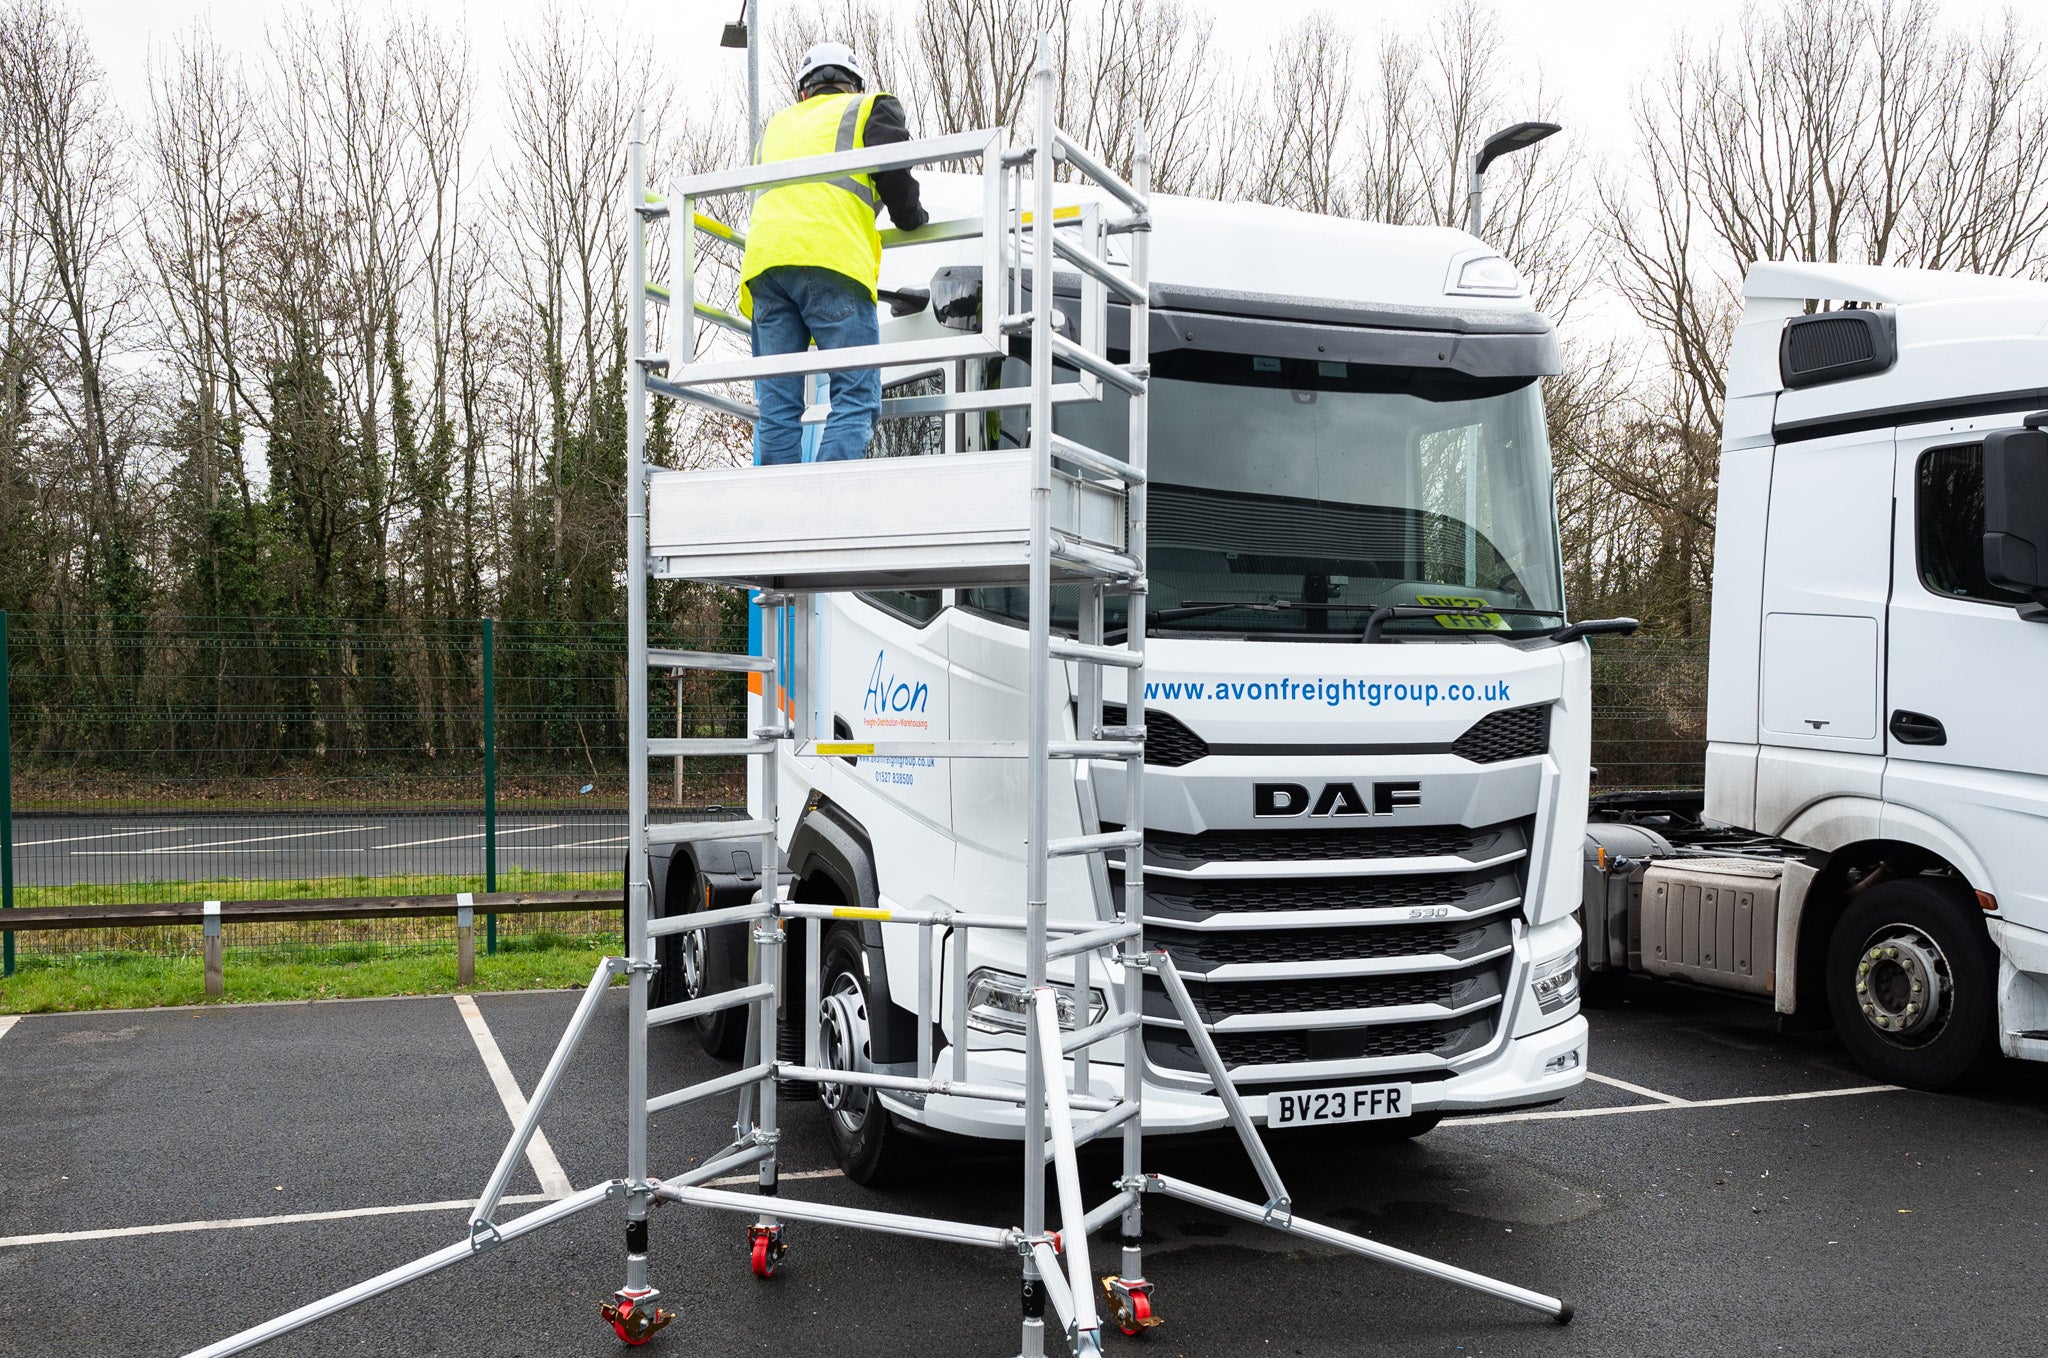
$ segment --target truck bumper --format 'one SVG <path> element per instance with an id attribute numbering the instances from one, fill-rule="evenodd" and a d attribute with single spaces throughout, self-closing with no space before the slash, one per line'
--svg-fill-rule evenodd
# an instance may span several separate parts
<path id="1" fill-rule="evenodd" d="M 1454 1115 L 1553 1103 L 1581 1085 L 1586 1075 L 1588 1027 L 1584 1017 L 1576 1015 L 1562 1024 L 1513 1040 L 1494 1060 L 1446 1079 L 1415 1083 L 1411 1103 L 1416 1111 Z M 920 1108 L 885 1096 L 885 1103 L 902 1118 L 932 1130 L 975 1138 L 1018 1139 L 1022 1134 L 1022 1109 L 1017 1105 L 933 1095 Z M 1145 1129 L 1148 1135 L 1188 1134 L 1223 1129 L 1228 1125 L 1219 1100 L 1209 1093 L 1154 1081 L 1145 1088 Z M 1020 1083 L 1024 1066 L 1020 1052 L 978 1052 L 968 1071 L 971 1082 Z M 1115 1098 L 1122 1090 L 1122 1066 L 1098 1060 L 1090 1064 L 1090 1091 L 1100 1098 Z M 1264 1124 L 1267 1096 L 1249 1092 L 1244 1100 L 1253 1121 Z M 1348 1085 L 1393 1082 L 1401 1077 L 1356 1076 L 1334 1082 Z M 950 1067 L 943 1053 L 937 1064 L 942 1078 Z"/>

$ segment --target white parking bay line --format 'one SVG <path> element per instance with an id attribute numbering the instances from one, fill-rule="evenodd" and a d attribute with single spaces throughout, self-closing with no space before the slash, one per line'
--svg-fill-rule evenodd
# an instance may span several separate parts
<path id="1" fill-rule="evenodd" d="M 1649 1104 L 1538 1111 L 1454 1118 L 1445 1123 L 1446 1128 L 1477 1126 L 1535 1121 L 1668 1112 L 1679 1110 L 1706 1109 L 1865 1095 L 1887 1092 L 1904 1092 L 1899 1085 L 1868 1086 L 1703 1100 L 1673 1100 Z"/>
<path id="2" fill-rule="evenodd" d="M 528 1104 L 472 996 L 464 994 L 455 996 L 455 1002 L 477 1047 L 507 1114 L 516 1129 L 526 1116 Z M 566 1197 L 575 1189 L 564 1172 L 542 1130 L 536 1127 L 527 1149 L 527 1158 L 535 1171 L 545 1192 L 552 1198 Z"/>
<path id="3" fill-rule="evenodd" d="M 130 1237 L 319 1222 L 441 1211 L 468 1211 L 475 1205 L 472 1200 L 462 1200 L 394 1205 L 256 1217 L 192 1221 L 0 1237 L 0 1248 L 91 1241 Z M 507 1195 L 501 1201 L 506 1204 L 536 1204 L 551 1200 L 546 1194 Z"/>
<path id="4" fill-rule="evenodd" d="M 19 1015 L 0 1016 L 0 1038 L 4 1038 L 11 1029 L 19 1020 Z"/>
<path id="5" fill-rule="evenodd" d="M 1675 1096 L 1666 1094 L 1616 1078 L 1589 1071 L 1586 1078 L 1599 1083 L 1663 1103 L 1683 1103 L 1687 1101 Z"/>

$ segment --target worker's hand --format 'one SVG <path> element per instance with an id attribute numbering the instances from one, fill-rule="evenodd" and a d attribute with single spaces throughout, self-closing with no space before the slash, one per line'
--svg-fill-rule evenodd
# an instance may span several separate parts
<path id="1" fill-rule="evenodd" d="M 906 231 L 915 231 L 927 225 L 931 220 L 929 212 L 920 205 L 916 212 L 914 220 L 895 222 L 899 229 Z M 892 221 L 896 219 L 892 211 Z"/>

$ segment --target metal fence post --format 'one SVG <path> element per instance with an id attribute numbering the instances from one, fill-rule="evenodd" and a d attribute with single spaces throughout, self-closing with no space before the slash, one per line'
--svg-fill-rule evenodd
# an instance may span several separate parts
<path id="1" fill-rule="evenodd" d="M 464 892 L 456 895 L 457 906 L 456 921 L 458 940 L 458 966 L 457 985 L 464 988 L 473 987 L 475 982 L 474 902 L 472 893 Z"/>
<path id="2" fill-rule="evenodd" d="M 494 618 L 484 618 L 482 622 L 484 815 L 485 891 L 493 894 L 498 890 L 497 875 L 497 770 L 495 729 Z M 497 920 L 494 912 L 485 917 L 486 954 L 494 956 L 497 950 Z"/>
<path id="3" fill-rule="evenodd" d="M 14 909 L 12 788 L 11 779 L 11 713 L 8 677 L 9 669 L 8 612 L 0 609 L 0 909 Z M 15 970 L 15 939 L 12 931 L 0 931 L 0 977 L 11 977 Z"/>
<path id="4" fill-rule="evenodd" d="M 207 998 L 221 998 L 224 992 L 221 902 L 216 899 L 203 902 L 205 993 Z"/>

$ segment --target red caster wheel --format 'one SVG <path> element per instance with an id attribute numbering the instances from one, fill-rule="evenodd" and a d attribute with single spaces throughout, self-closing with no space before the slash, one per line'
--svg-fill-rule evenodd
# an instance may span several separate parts
<path id="1" fill-rule="evenodd" d="M 1164 1322 L 1154 1313 L 1150 1301 L 1151 1284 L 1141 1279 L 1127 1280 L 1111 1276 L 1101 1280 L 1102 1292 L 1113 1321 L 1125 1336 L 1136 1337 Z"/>
<path id="2" fill-rule="evenodd" d="M 761 1278 L 773 1277 L 787 1247 L 782 1241 L 782 1227 L 757 1225 L 749 1228 L 751 1270 L 754 1276 Z"/>
<path id="3" fill-rule="evenodd" d="M 633 1300 L 628 1299 L 602 1305 L 601 1313 L 611 1324 L 618 1338 L 628 1346 L 639 1346 L 647 1344 L 654 1334 L 668 1324 L 674 1318 L 672 1313 L 651 1305 L 651 1298 L 645 1310 L 640 1309 Z"/>

